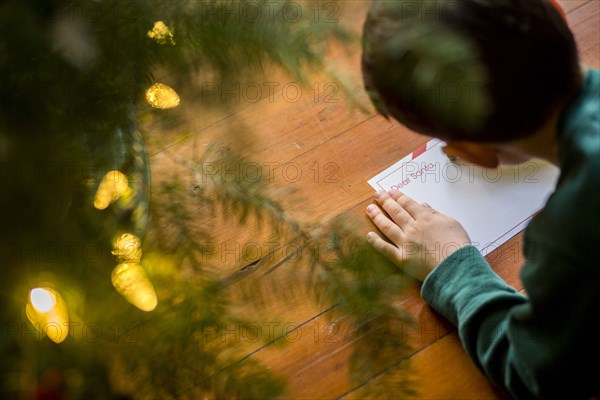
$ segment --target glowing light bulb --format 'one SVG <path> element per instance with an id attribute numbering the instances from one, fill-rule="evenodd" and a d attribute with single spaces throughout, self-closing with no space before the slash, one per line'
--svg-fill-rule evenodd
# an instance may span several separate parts
<path id="1" fill-rule="evenodd" d="M 33 307 L 37 310 L 42 313 L 46 313 L 54 308 L 56 304 L 56 300 L 54 295 L 49 291 L 43 288 L 36 288 L 31 290 L 30 295 L 30 300 Z"/>
<path id="2" fill-rule="evenodd" d="M 128 179 L 126 175 L 119 171 L 113 170 L 105 174 L 100 183 L 95 195 L 94 203 L 94 207 L 99 210 L 104 210 L 112 203 L 128 193 L 130 190 L 128 183 Z"/>
<path id="3" fill-rule="evenodd" d="M 143 311 L 149 312 L 155 309 L 158 302 L 155 290 L 151 282 L 147 276 L 144 270 L 139 263 L 120 263 L 113 271 L 111 275 L 112 283 L 116 290 L 120 294 L 129 302 L 136 307 Z"/>
<path id="4" fill-rule="evenodd" d="M 113 247 L 112 254 L 116 256 L 118 263 L 129 262 L 139 263 L 141 259 L 142 255 L 141 243 L 141 239 L 135 235 L 130 233 L 124 233 L 115 239 L 113 243 Z"/>
<path id="5" fill-rule="evenodd" d="M 36 330 L 44 334 L 51 340 L 56 343 L 60 343 L 67 338 L 69 330 L 69 322 L 67 306 L 61 295 L 54 289 L 47 287 L 34 288 L 30 292 L 28 302 L 26 306 L 26 314 L 28 319 Z"/>
<path id="6" fill-rule="evenodd" d="M 170 87 L 164 84 L 156 83 L 146 90 L 146 100 L 152 107 L 160 109 L 169 109 L 174 108 L 178 106 L 180 102 L 180 98 L 176 91 Z"/>
<path id="7" fill-rule="evenodd" d="M 166 45 L 170 45 L 174 46 L 176 44 L 171 31 L 166 25 L 163 21 L 158 21 L 154 23 L 153 29 L 147 32 L 148 37 L 160 44 Z"/>

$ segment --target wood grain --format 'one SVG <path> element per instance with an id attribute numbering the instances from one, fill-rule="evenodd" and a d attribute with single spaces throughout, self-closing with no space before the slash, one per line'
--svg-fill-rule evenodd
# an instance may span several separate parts
<path id="1" fill-rule="evenodd" d="M 408 361 L 398 356 L 397 363 L 358 382 L 350 380 L 348 361 L 356 341 L 361 339 L 353 331 L 348 315 L 340 315 L 335 304 L 325 303 L 317 304 L 308 282 L 308 271 L 286 259 L 286 247 L 290 238 L 274 238 L 268 228 L 251 221 L 244 225 L 222 221 L 222 215 L 232 215 L 230 210 L 223 210 L 215 216 L 207 217 L 191 191 L 183 201 L 182 212 L 198 220 L 198 224 L 212 227 L 214 234 L 211 244 L 218 249 L 235 249 L 224 258 L 219 250 L 211 262 L 215 270 L 228 282 L 232 299 L 242 300 L 247 291 L 261 293 L 265 301 L 258 309 L 241 306 L 237 311 L 261 327 L 261 340 L 251 340 L 232 334 L 233 340 L 245 340 L 245 358 L 260 360 L 289 381 L 285 398 L 363 398 L 370 385 L 379 385 L 382 374 L 393 373 L 407 363 L 411 365 L 417 390 L 417 399 L 495 399 L 501 397 L 472 363 L 462 349 L 454 328 L 426 305 L 419 295 L 419 286 L 413 285 L 396 299 L 415 321 L 406 325 L 405 333 L 412 349 Z M 293 101 L 280 89 L 250 102 L 243 96 L 226 107 L 208 107 L 200 101 L 183 108 L 181 118 L 186 121 L 185 128 L 158 126 L 149 132 L 152 175 L 155 185 L 163 185 L 178 172 L 190 186 L 195 181 L 177 159 L 191 159 L 212 143 L 249 149 L 256 162 L 273 166 L 269 190 L 285 207 L 290 217 L 306 224 L 323 224 L 342 214 L 355 220 L 356 231 L 364 234 L 372 228 L 363 211 L 372 201 L 372 190 L 366 183 L 368 179 L 403 157 L 428 139 L 412 132 L 393 121 L 351 107 L 339 96 L 332 97 L 324 88 L 333 80 L 320 71 L 309 75 L 309 86 L 320 88 L 319 92 L 305 91 L 299 101 Z M 600 2 L 595 0 L 559 0 L 568 14 L 569 23 L 576 37 L 583 63 L 596 68 L 600 67 Z M 517 235 L 487 257 L 493 269 L 510 284 L 520 290 L 519 270 L 523 262 L 521 243 L 523 235 Z M 355 80 L 357 97 L 366 101 L 360 78 L 360 47 L 355 47 L 346 53 L 333 46 L 330 61 Z M 367 3 L 363 1 L 346 2 L 340 11 L 340 21 L 346 21 L 358 31 L 364 18 Z M 292 81 L 283 74 L 269 75 L 269 80 L 278 82 L 280 88 Z M 241 268 L 266 256 L 272 250 L 271 258 L 252 269 L 240 272 Z M 169 221 L 160 221 L 148 235 L 150 239 L 161 230 L 169 229 Z M 244 255 L 243 247 L 250 242 L 257 244 L 260 251 Z M 245 128 L 251 129 L 251 134 L 245 135 Z"/>
<path id="2" fill-rule="evenodd" d="M 567 14 L 576 9 L 594 0 L 558 0 L 558 2 Z"/>

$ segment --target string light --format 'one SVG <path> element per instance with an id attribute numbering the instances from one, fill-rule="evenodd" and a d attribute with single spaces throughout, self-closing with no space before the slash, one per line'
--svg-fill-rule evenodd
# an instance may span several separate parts
<path id="1" fill-rule="evenodd" d="M 140 264 L 142 254 L 141 243 L 141 239 L 135 235 L 130 233 L 123 233 L 114 240 L 112 253 L 116 256 L 118 264 L 111 274 L 112 283 L 116 290 L 120 294 L 129 302 L 141 310 L 148 312 L 154 310 L 157 305 L 157 296 L 154 288 L 146 273 Z"/>
<path id="2" fill-rule="evenodd" d="M 155 309 L 158 302 L 155 290 L 144 270 L 139 263 L 120 263 L 113 271 L 111 275 L 112 283 L 118 293 L 122 295 L 127 301 L 141 310 L 148 312 Z"/>
<path id="3" fill-rule="evenodd" d="M 132 262 L 139 263 L 141 259 L 142 255 L 141 243 L 141 239 L 135 235 L 130 233 L 124 233 L 116 238 L 113 243 L 113 247 L 112 254 L 116 256 L 118 263 L 127 262 Z"/>
<path id="4" fill-rule="evenodd" d="M 170 87 L 166 85 L 160 83 L 156 83 L 146 90 L 146 100 L 152 107 L 160 109 L 169 109 L 174 108 L 178 106 L 180 102 L 180 98 L 176 91 Z"/>
<path id="5" fill-rule="evenodd" d="M 47 287 L 39 287 L 31 290 L 29 294 L 28 302 L 26 306 L 26 314 L 28 319 L 35 328 L 37 330 L 44 334 L 51 340 L 56 343 L 61 343 L 68 337 L 69 327 L 68 311 L 64 300 L 60 294 L 54 289 Z"/>
<path id="6" fill-rule="evenodd" d="M 45 313 L 49 311 L 55 307 L 56 303 L 56 297 L 49 291 L 45 289 L 41 288 L 36 288 L 31 290 L 30 295 L 30 300 L 32 305 L 35 309 L 41 313 Z"/>
<path id="7" fill-rule="evenodd" d="M 154 23 L 153 29 L 147 32 L 148 37 L 160 44 L 166 45 L 170 45 L 174 46 L 176 44 L 171 31 L 166 25 L 163 21 L 158 21 Z"/>
<path id="8" fill-rule="evenodd" d="M 128 177 L 120 171 L 114 170 L 106 173 L 102 179 L 96 192 L 94 200 L 94 207 L 99 210 L 104 210 L 112 203 L 121 197 L 127 195 L 131 190 L 128 183 Z"/>

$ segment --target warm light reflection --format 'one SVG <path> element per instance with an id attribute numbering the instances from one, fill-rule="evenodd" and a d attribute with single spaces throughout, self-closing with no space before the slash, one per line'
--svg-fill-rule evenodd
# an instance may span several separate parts
<path id="1" fill-rule="evenodd" d="M 120 294 L 129 302 L 141 310 L 148 312 L 154 310 L 157 305 L 157 297 L 153 286 L 146 274 L 144 270 L 139 263 L 120 263 L 113 271 L 111 277 L 112 283 L 116 290 Z"/>
<path id="2" fill-rule="evenodd" d="M 115 239 L 113 243 L 113 247 L 112 254 L 116 256 L 118 263 L 126 262 L 130 262 L 139 263 L 141 259 L 142 255 L 141 242 L 140 238 L 130 233 L 124 233 Z"/>
<path id="3" fill-rule="evenodd" d="M 28 302 L 26 306 L 26 314 L 29 320 L 35 328 L 35 329 L 44 334 L 51 340 L 56 343 L 60 343 L 67 338 L 69 330 L 68 310 L 62 297 L 58 292 L 51 288 L 45 287 L 35 288 L 30 291 Z"/>
<path id="4" fill-rule="evenodd" d="M 147 32 L 148 37 L 149 37 L 155 41 L 160 44 L 167 45 L 174 45 L 176 44 L 171 31 L 166 25 L 163 21 L 157 21 L 154 25 L 152 30 Z"/>
<path id="5" fill-rule="evenodd" d="M 169 109 L 174 108 L 178 106 L 180 102 L 180 98 L 176 91 L 170 87 L 164 84 L 156 83 L 146 90 L 146 100 L 152 107 L 160 109 Z"/>
<path id="6" fill-rule="evenodd" d="M 116 170 L 107 172 L 100 183 L 95 196 L 94 203 L 94 207 L 99 210 L 104 210 L 112 203 L 120 198 L 130 192 L 127 176 L 121 172 Z"/>

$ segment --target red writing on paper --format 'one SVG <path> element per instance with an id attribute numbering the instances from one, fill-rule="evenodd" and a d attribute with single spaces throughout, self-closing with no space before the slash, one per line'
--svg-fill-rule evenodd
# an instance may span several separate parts
<path id="1" fill-rule="evenodd" d="M 409 184 L 414 180 L 420 177 L 425 173 L 430 171 L 435 170 L 435 164 L 433 163 L 423 164 L 423 165 L 420 169 L 414 172 L 409 173 L 405 176 L 403 180 L 402 180 L 396 184 L 391 186 L 391 190 L 400 190 Z"/>

